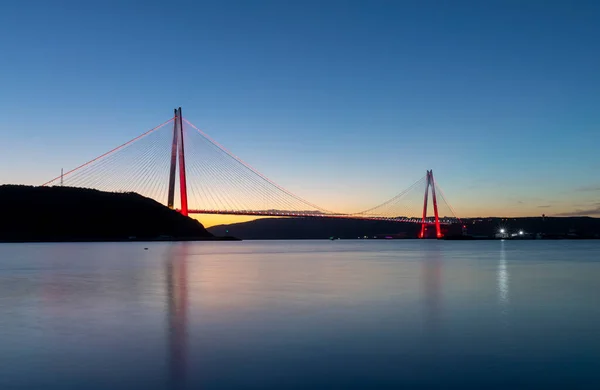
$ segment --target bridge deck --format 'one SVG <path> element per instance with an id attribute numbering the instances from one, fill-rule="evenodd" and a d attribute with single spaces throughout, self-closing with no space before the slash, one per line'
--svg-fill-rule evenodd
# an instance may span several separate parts
<path id="1" fill-rule="evenodd" d="M 422 218 L 390 217 L 384 217 L 342 214 L 328 214 L 320 213 L 280 211 L 273 210 L 265 211 L 260 211 L 244 210 L 240 211 L 234 210 L 188 210 L 188 214 L 202 214 L 225 215 L 255 216 L 276 217 L 288 217 L 311 218 L 328 218 L 347 219 L 370 220 L 397 222 L 419 223 L 420 225 L 423 221 Z M 445 218 L 440 218 L 440 224 L 447 225 L 460 222 L 457 220 Z M 426 218 L 425 223 L 430 224 L 434 224 L 435 222 L 433 218 Z"/>

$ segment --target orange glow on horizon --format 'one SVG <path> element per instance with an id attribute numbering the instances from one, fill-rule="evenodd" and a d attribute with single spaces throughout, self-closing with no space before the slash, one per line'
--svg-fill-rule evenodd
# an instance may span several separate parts
<path id="1" fill-rule="evenodd" d="M 189 216 L 199 221 L 205 228 L 226 224 L 232 224 L 251 221 L 264 218 L 276 218 L 274 217 L 264 217 L 250 216 L 228 215 L 197 214 Z"/>

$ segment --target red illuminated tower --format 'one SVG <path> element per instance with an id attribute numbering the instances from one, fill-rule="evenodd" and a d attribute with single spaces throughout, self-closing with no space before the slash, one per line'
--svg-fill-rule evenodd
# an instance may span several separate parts
<path id="1" fill-rule="evenodd" d="M 427 172 L 425 193 L 424 198 L 424 203 L 421 230 L 419 238 L 425 238 L 425 233 L 428 222 L 426 221 L 427 217 L 428 197 L 429 191 L 430 186 L 431 188 L 432 196 L 434 212 L 436 232 L 436 238 L 442 238 L 437 205 L 437 201 L 435 187 L 435 183 L 433 175 L 432 170 L 428 170 Z"/>

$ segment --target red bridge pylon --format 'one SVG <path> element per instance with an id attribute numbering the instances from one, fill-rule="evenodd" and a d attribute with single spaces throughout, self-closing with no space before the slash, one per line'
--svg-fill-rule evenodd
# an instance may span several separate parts
<path id="1" fill-rule="evenodd" d="M 436 238 L 442 238 L 443 236 L 441 230 L 438 212 L 437 201 L 435 188 L 435 183 L 433 175 L 432 170 L 428 170 L 426 177 L 426 184 L 424 198 L 423 214 L 422 216 L 421 231 L 418 238 L 425 238 L 426 226 L 429 224 L 426 222 L 427 216 L 428 201 L 429 189 L 431 187 L 432 196 L 434 212 L 436 233 Z"/>

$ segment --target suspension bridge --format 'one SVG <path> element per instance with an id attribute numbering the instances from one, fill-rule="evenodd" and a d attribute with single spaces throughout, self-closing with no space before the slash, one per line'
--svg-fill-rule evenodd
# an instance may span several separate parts
<path id="1" fill-rule="evenodd" d="M 335 212 L 316 205 L 285 189 L 236 156 L 182 116 L 182 110 L 177 108 L 172 118 L 125 143 L 93 159 L 46 182 L 41 186 L 52 186 L 61 185 L 96 189 L 113 192 L 135 192 L 158 201 L 186 216 L 193 214 L 211 214 L 257 216 L 361 219 L 416 223 L 421 224 L 420 237 L 425 238 L 429 227 L 435 227 L 435 237 L 443 237 L 442 226 L 461 222 L 436 182 L 431 169 L 408 188 L 374 207 L 354 213 Z M 438 195 L 447 212 L 442 216 L 438 209 Z M 430 192 L 434 216 L 428 216 L 429 196 Z M 419 194 L 420 201 L 408 201 L 414 193 Z"/>

